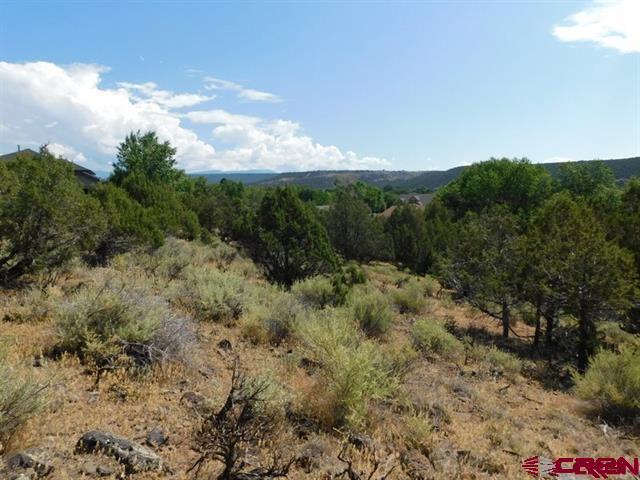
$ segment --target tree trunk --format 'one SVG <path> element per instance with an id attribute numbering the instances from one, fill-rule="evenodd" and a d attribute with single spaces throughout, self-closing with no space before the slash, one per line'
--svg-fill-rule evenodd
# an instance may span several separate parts
<path id="1" fill-rule="evenodd" d="M 538 349 L 541 335 L 541 308 L 542 300 L 540 295 L 536 299 L 536 307 L 535 326 L 535 330 L 533 344 L 533 349 L 536 350 Z"/>
<path id="2" fill-rule="evenodd" d="M 545 315 L 546 320 L 545 339 L 545 347 L 550 350 L 552 348 L 553 340 L 553 333 L 555 322 L 556 313 L 554 309 Z"/>
<path id="3" fill-rule="evenodd" d="M 580 338 L 578 350 L 578 370 L 582 375 L 586 371 L 589 359 L 592 353 L 593 348 L 592 337 L 595 332 L 587 310 L 581 307 L 579 315 L 579 330 Z"/>
<path id="4" fill-rule="evenodd" d="M 504 338 L 508 338 L 509 334 L 510 319 L 510 315 L 509 306 L 507 302 L 503 300 L 502 307 L 502 335 Z"/>

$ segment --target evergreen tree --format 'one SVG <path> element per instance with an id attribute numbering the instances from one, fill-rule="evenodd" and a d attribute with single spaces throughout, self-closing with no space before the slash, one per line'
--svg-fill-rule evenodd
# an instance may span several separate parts
<path id="1" fill-rule="evenodd" d="M 306 277 L 333 270 L 336 262 L 325 228 L 318 219 L 312 206 L 302 201 L 292 187 L 279 187 L 266 193 L 263 198 L 258 212 L 250 247 L 254 257 L 264 268 L 269 279 L 280 284 L 290 287 L 295 281 Z"/>

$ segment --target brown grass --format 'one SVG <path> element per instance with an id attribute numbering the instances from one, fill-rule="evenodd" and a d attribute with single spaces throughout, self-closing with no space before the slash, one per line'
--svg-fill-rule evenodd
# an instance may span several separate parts
<path id="1" fill-rule="evenodd" d="M 9 345 L 8 362 L 30 365 L 33 375 L 51 383 L 48 406 L 43 413 L 34 418 L 4 448 L 7 453 L 35 446 L 51 451 L 56 469 L 48 479 L 80 479 L 79 469 L 86 458 L 72 453 L 77 439 L 88 430 L 105 430 L 142 443 L 147 432 L 159 425 L 169 436 L 169 443 L 157 450 L 175 472 L 171 478 L 193 478 L 185 473 L 199 457 L 193 438 L 200 423 L 198 413 L 182 399 L 187 391 L 204 395 L 213 406 L 219 406 L 228 392 L 234 357 L 239 357 L 244 369 L 254 376 L 268 371 L 282 386 L 291 400 L 291 412 L 312 411 L 319 421 L 290 415 L 291 427 L 299 434 L 293 447 L 300 451 L 311 446 L 324 453 L 309 472 L 300 465 L 294 466 L 288 478 L 321 479 L 346 467 L 338 457 L 349 431 L 326 428 L 331 420 L 322 418 L 331 399 L 326 398 L 313 368 L 299 363 L 303 355 L 295 338 L 276 347 L 264 341 L 252 342 L 241 321 L 232 326 L 208 323 L 197 324 L 199 341 L 188 364 L 172 364 L 140 376 L 120 371 L 105 376 L 96 392 L 93 378 L 74 356 L 38 360 L 52 345 L 52 323 L 46 319 L 30 323 L 0 322 L 0 335 Z M 370 404 L 362 433 L 372 438 L 375 453 L 349 448 L 346 453 L 360 472 L 372 469 L 375 457 L 396 467 L 388 478 L 406 479 L 412 469 L 420 465 L 434 478 L 528 478 L 520 468 L 521 459 L 537 454 L 553 458 L 580 453 L 589 456 L 635 455 L 640 445 L 638 440 L 610 427 L 605 434 L 601 426 L 581 414 L 581 404 L 569 393 L 547 389 L 534 379 L 518 374 L 512 377 L 484 375 L 482 362 L 407 355 L 408 370 L 397 393 L 390 399 Z M 454 324 L 458 329 L 481 328 L 499 335 L 499 325 L 475 311 L 441 297 L 430 298 L 428 317 Z M 384 355 L 396 355 L 410 344 L 411 325 L 423 314 L 409 315 L 394 314 L 391 330 L 379 340 Z M 382 292 L 395 291 L 397 280 L 407 276 L 384 264 L 366 269 L 370 284 Z M 9 294 L 1 294 L 0 319 L 14 307 Z M 520 335 L 530 335 L 532 330 L 521 322 L 514 327 Z M 158 473 L 142 473 L 135 476 L 140 479 L 162 478 Z M 253 271 L 245 260 L 233 260 L 248 272 Z M 62 293 L 78 279 L 68 278 L 69 285 L 56 285 Z M 231 352 L 218 346 L 223 339 L 232 344 Z M 219 466 L 209 465 L 212 476 Z M 258 287 L 264 281 L 251 278 Z"/>

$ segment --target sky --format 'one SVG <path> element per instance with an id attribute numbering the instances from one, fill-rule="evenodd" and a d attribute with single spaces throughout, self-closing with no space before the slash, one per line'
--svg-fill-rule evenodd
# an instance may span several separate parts
<path id="1" fill-rule="evenodd" d="M 526 157 L 535 162 L 640 156 L 640 0 L 574 1 L 249 2 L 33 2 L 0 0 L 0 154 L 47 143 L 52 152 L 96 170 L 109 170 L 120 142 L 132 131 L 153 131 L 176 147 L 178 166 L 188 171 L 292 171 L 328 169 L 442 170 L 495 157 Z"/>

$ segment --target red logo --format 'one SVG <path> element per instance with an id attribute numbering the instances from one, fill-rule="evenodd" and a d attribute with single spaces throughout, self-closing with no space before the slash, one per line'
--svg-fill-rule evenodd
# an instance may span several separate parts
<path id="1" fill-rule="evenodd" d="M 522 461 L 522 468 L 528 473 L 535 478 L 550 477 L 577 476 L 588 476 L 599 479 L 606 479 L 612 476 L 631 474 L 637 478 L 640 474 L 640 461 L 638 457 L 627 459 L 623 457 L 615 458 L 607 457 L 601 458 L 579 457 L 563 457 L 553 460 L 543 457 L 535 456 L 526 459 Z"/>

